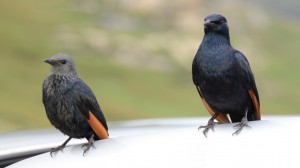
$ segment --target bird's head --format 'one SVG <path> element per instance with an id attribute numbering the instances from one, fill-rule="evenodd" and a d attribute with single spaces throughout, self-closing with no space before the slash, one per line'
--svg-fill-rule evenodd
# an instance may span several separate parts
<path id="1" fill-rule="evenodd" d="M 45 60 L 44 61 L 52 66 L 51 71 L 52 69 L 52 74 L 61 75 L 69 76 L 76 75 L 77 75 L 76 66 L 74 62 L 70 56 L 64 53 L 60 53 L 53 56 L 52 57 Z"/>
<path id="2" fill-rule="evenodd" d="M 208 16 L 204 19 L 204 28 L 205 34 L 210 33 L 214 33 L 228 35 L 229 38 L 229 31 L 226 18 L 223 16 L 219 14 L 212 14 Z"/>

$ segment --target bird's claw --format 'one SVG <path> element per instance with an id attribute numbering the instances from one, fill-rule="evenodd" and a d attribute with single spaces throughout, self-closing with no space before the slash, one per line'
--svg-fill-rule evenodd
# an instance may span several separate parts
<path id="1" fill-rule="evenodd" d="M 240 123 L 237 124 L 233 126 L 234 129 L 238 129 L 232 134 L 232 136 L 237 135 L 241 132 L 244 127 L 249 127 L 250 128 L 252 127 L 248 125 L 248 121 L 247 117 L 243 117 Z"/>
<path id="2" fill-rule="evenodd" d="M 56 153 L 59 151 L 62 151 L 70 140 L 73 138 L 69 137 L 63 144 L 55 148 L 51 148 L 50 151 L 50 156 L 53 157 L 53 155 L 51 154 Z"/>
<path id="3" fill-rule="evenodd" d="M 95 148 L 95 147 L 93 142 L 89 142 L 87 143 L 82 145 L 81 148 L 84 148 L 85 147 L 83 154 L 84 157 L 85 155 L 89 150 L 91 147 Z"/>
<path id="4" fill-rule="evenodd" d="M 210 128 L 213 132 L 214 130 L 214 128 L 216 124 L 216 122 L 207 122 L 209 123 L 205 126 L 202 126 L 198 127 L 198 131 L 203 128 L 204 128 L 203 133 L 206 138 L 207 138 L 207 134 Z"/>
<path id="5" fill-rule="evenodd" d="M 55 153 L 55 155 L 58 151 L 62 151 L 64 148 L 64 146 L 59 146 L 56 148 L 51 148 L 50 151 L 50 155 L 53 159 L 53 153 Z"/>

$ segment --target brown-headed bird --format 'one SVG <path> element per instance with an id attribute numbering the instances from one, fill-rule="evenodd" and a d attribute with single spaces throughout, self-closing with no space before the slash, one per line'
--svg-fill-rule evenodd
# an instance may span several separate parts
<path id="1" fill-rule="evenodd" d="M 45 62 L 51 65 L 51 74 L 43 81 L 43 101 L 47 116 L 51 124 L 69 137 L 64 143 L 56 148 L 52 148 L 50 151 L 50 155 L 64 148 L 69 141 L 73 138 L 85 138 L 89 141 L 81 147 L 85 147 L 83 155 L 88 151 L 93 144 L 94 140 L 104 139 L 108 138 L 108 129 L 106 121 L 94 94 L 87 84 L 79 78 L 78 78 L 75 64 L 71 57 L 63 53 L 59 53 L 50 58 L 45 60 Z"/>
<path id="2" fill-rule="evenodd" d="M 193 61 L 192 70 L 193 81 L 201 98 L 203 103 L 207 110 L 212 116 L 207 125 L 198 127 L 204 129 L 203 133 L 206 137 L 209 129 L 214 129 L 215 123 L 215 118 L 219 123 L 240 122 L 233 127 L 237 129 L 232 135 L 239 134 L 244 127 L 249 127 L 247 121 L 260 120 L 261 118 L 259 96 L 252 71 L 246 58 L 242 53 L 231 46 L 228 27 L 226 18 L 224 16 L 217 14 L 208 15 L 204 20 L 204 29 L 205 35 Z"/>

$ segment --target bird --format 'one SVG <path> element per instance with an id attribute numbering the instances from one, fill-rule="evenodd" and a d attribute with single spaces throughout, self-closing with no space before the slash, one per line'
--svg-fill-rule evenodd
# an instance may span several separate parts
<path id="1" fill-rule="evenodd" d="M 93 146 L 94 140 L 105 139 L 109 138 L 107 122 L 94 94 L 88 85 L 78 77 L 75 63 L 71 57 L 64 53 L 59 53 L 43 61 L 51 65 L 51 74 L 44 80 L 43 84 L 42 93 L 43 93 L 42 98 L 46 113 L 47 116 L 51 124 L 57 129 L 69 137 L 63 144 L 50 150 L 51 157 L 53 157 L 53 153 L 57 153 L 58 151 L 62 151 L 69 141 L 73 138 L 85 138 L 89 141 L 81 146 L 84 148 L 83 156 L 88 152 L 91 146 Z"/>
<path id="2" fill-rule="evenodd" d="M 210 129 L 214 132 L 215 118 L 220 123 L 231 123 L 240 122 L 233 127 L 237 130 L 231 135 L 238 135 L 244 127 L 250 127 L 247 121 L 261 120 L 260 103 L 259 96 L 253 73 L 251 70 L 249 62 L 243 53 L 233 48 L 230 42 L 229 30 L 227 20 L 225 17 L 220 14 L 211 14 L 204 18 L 204 36 L 193 60 L 192 67 L 192 76 L 193 82 L 207 111 L 209 112 L 212 117 L 208 121 L 207 125 L 198 127 L 198 130 L 203 129 L 203 133 L 206 138 Z"/>

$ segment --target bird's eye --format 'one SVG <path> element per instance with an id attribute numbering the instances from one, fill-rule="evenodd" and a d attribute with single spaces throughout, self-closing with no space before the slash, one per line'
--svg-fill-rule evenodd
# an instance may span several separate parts
<path id="1" fill-rule="evenodd" d="M 211 21 L 212 23 L 217 24 L 221 24 L 225 21 L 219 20 L 217 21 Z"/>
<path id="2" fill-rule="evenodd" d="M 62 60 L 61 62 L 62 64 L 66 64 L 68 62 L 66 60 Z"/>

